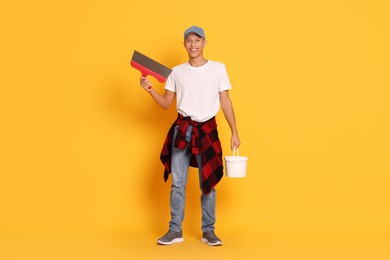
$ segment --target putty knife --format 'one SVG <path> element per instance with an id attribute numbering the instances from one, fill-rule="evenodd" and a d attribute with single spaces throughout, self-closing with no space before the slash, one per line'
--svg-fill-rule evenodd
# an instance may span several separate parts
<path id="1" fill-rule="evenodd" d="M 143 77 L 150 75 L 157 79 L 160 82 L 165 82 L 172 70 L 165 66 L 142 54 L 141 53 L 134 50 L 133 56 L 131 62 L 130 61 L 131 66 L 140 71 Z"/>

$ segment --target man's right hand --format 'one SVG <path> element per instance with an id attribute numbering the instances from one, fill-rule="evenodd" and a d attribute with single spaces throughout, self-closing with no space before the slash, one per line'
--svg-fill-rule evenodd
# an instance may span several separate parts
<path id="1" fill-rule="evenodd" d="M 144 89 L 149 92 L 152 90 L 152 85 L 150 81 L 150 80 L 145 77 L 141 77 L 140 80 L 140 86 Z"/>

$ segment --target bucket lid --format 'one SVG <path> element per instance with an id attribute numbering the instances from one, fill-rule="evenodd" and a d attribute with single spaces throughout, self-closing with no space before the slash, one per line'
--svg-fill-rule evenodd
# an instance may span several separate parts
<path id="1" fill-rule="evenodd" d="M 244 156 L 225 156 L 224 159 L 225 157 L 225 161 L 234 163 L 237 162 L 241 162 L 248 161 L 248 157 Z"/>

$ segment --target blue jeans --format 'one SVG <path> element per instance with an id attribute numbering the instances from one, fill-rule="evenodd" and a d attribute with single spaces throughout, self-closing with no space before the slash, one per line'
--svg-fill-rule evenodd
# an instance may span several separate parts
<path id="1" fill-rule="evenodd" d="M 188 175 L 188 170 L 190 163 L 192 154 L 187 152 L 187 148 L 183 150 L 175 148 L 172 143 L 171 170 L 172 182 L 170 198 L 171 216 L 171 220 L 169 223 L 169 229 L 178 232 L 182 231 L 182 223 L 184 219 L 184 213 L 186 194 L 185 194 Z M 202 166 L 201 155 L 196 155 L 196 159 L 199 167 L 199 174 L 200 188 L 202 193 L 201 196 L 202 218 L 202 231 L 205 232 L 214 230 L 215 218 L 216 192 L 214 188 L 207 196 L 202 192 Z M 190 125 L 187 130 L 186 137 L 187 142 L 190 142 L 191 138 L 192 126 Z M 176 126 L 174 130 L 174 141 L 178 131 L 178 126 Z"/>

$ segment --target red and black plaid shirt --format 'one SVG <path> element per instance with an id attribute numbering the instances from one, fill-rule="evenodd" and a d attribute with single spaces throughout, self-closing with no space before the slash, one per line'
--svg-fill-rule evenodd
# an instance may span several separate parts
<path id="1" fill-rule="evenodd" d="M 195 155 L 201 154 L 202 164 L 202 189 L 205 194 L 209 194 L 215 185 L 220 181 L 223 176 L 222 149 L 218 134 L 216 121 L 214 117 L 205 122 L 199 123 L 192 120 L 188 117 L 184 117 L 179 114 L 176 120 L 171 127 L 165 140 L 161 153 L 160 158 L 165 168 L 164 175 L 164 179 L 166 182 L 171 171 L 171 163 L 172 143 L 177 148 L 184 149 L 188 146 L 188 152 L 192 154 L 190 166 L 194 167 L 198 167 Z M 189 125 L 193 126 L 192 134 L 190 143 L 187 144 L 186 137 L 186 132 Z M 175 125 L 179 125 L 178 133 L 174 141 L 173 138 Z"/>

